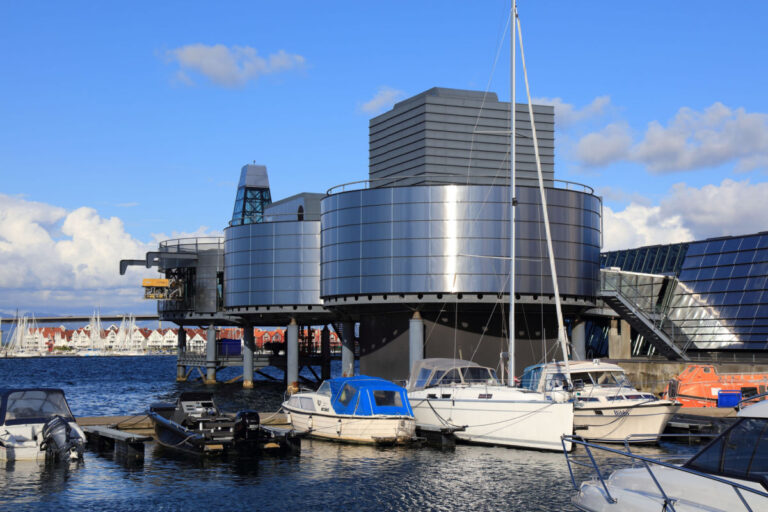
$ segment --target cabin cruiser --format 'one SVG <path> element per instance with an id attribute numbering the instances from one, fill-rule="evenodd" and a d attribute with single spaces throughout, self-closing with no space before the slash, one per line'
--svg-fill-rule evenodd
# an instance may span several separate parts
<path id="1" fill-rule="evenodd" d="M 681 512 L 699 510 L 730 512 L 768 510 L 768 402 L 763 401 L 739 411 L 737 422 L 680 466 L 661 461 L 577 440 L 573 442 L 585 446 L 597 476 L 594 480 L 587 481 L 576 487 L 571 464 L 577 463 L 566 453 L 572 481 L 578 493 L 571 501 L 580 510 L 589 512 L 667 510 Z M 601 450 L 625 457 L 642 466 L 616 470 L 608 478 L 602 476 L 591 450 Z M 616 456 L 610 459 L 615 464 Z"/>
<path id="2" fill-rule="evenodd" d="M 61 389 L 47 388 L 18 388 L 14 389 L 0 389 L 0 461 L 30 460 L 39 461 L 65 461 L 82 459 L 84 447 L 85 435 L 76 422 Z"/>
<path id="3" fill-rule="evenodd" d="M 215 404 L 211 392 L 182 392 L 175 403 L 156 403 L 151 405 L 148 415 L 153 421 L 158 443 L 165 447 L 185 453 L 199 456 L 240 455 L 252 455 L 264 452 L 300 452 L 300 439 L 291 432 L 283 431 L 261 425 L 258 411 L 244 410 L 234 414 L 224 413 Z"/>
<path id="4" fill-rule="evenodd" d="M 494 370 L 469 361 L 445 358 L 432 358 L 419 361 L 414 364 L 408 386 L 408 394 L 417 424 L 433 427 L 446 427 L 462 429 L 455 432 L 457 439 L 467 442 L 557 451 L 562 449 L 561 436 L 571 434 L 573 430 L 573 406 L 566 393 L 555 391 L 546 394 L 531 390 L 500 385 Z"/>
<path id="5" fill-rule="evenodd" d="M 682 404 L 668 400 L 661 400 L 651 393 L 641 392 L 634 388 L 622 367 L 595 359 L 591 361 L 569 361 L 572 387 L 569 392 L 574 404 L 574 433 L 585 439 L 602 442 L 624 442 L 628 437 L 630 442 L 652 443 L 656 441 L 673 415 L 677 412 Z M 557 362 L 531 366 L 525 369 L 521 381 L 521 387 L 544 393 L 562 389 L 566 381 L 564 364 Z"/>
<path id="6" fill-rule="evenodd" d="M 344 442 L 372 444 L 403 444 L 415 439 L 415 422 L 405 389 L 382 378 L 362 376 L 337 378 L 324 381 L 316 392 L 301 392 L 293 394 L 282 406 L 289 415 L 292 426 L 298 432 L 306 433 L 311 437 Z"/>

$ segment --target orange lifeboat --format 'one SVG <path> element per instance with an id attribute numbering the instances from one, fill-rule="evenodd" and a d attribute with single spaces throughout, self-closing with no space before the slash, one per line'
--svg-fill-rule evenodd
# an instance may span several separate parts
<path id="1" fill-rule="evenodd" d="M 741 373 L 719 374 L 713 365 L 689 365 L 677 378 L 670 380 L 662 395 L 665 399 L 674 399 L 682 403 L 683 407 L 720 407 L 736 405 L 739 400 L 763 394 L 768 391 L 768 373 Z"/>

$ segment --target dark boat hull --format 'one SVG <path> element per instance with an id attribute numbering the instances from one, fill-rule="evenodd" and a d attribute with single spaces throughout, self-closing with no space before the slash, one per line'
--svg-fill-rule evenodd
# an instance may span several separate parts
<path id="1" fill-rule="evenodd" d="M 168 449 L 195 456 L 209 457 L 232 456 L 255 456 L 263 454 L 298 454 L 300 450 L 300 438 L 291 432 L 282 432 L 258 425 L 258 431 L 249 433 L 249 439 L 239 439 L 228 436 L 218 436 L 189 429 L 162 416 L 152 410 L 148 414 L 153 421 L 156 437 L 159 444 Z"/>

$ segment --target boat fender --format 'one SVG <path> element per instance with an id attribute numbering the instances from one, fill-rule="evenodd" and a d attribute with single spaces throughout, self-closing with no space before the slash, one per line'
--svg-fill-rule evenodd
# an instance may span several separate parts
<path id="1" fill-rule="evenodd" d="M 307 420 L 307 427 L 310 432 L 313 428 L 313 418 L 310 414 Z"/>

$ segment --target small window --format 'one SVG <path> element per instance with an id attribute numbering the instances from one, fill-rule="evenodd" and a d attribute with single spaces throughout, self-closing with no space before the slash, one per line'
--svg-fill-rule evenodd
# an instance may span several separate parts
<path id="1" fill-rule="evenodd" d="M 351 384 L 346 384 L 342 390 L 338 400 L 341 404 L 345 406 L 349 405 L 357 392 L 356 388 L 350 385 Z"/>
<path id="2" fill-rule="evenodd" d="M 313 401 L 313 399 L 309 397 L 301 397 L 300 400 L 300 408 L 307 411 L 315 411 L 315 407 Z"/>
<path id="3" fill-rule="evenodd" d="M 402 400 L 399 392 L 395 391 L 375 390 L 374 389 L 373 393 L 376 406 L 381 407 L 387 406 L 394 407 L 402 407 Z"/>
<path id="4" fill-rule="evenodd" d="M 445 373 L 440 382 L 441 385 L 461 384 L 462 380 L 461 381 L 461 376 L 458 369 L 451 369 Z"/>
<path id="5" fill-rule="evenodd" d="M 327 396 L 331 396 L 331 389 L 330 384 L 326 381 L 321 384 L 321 385 L 317 391 L 318 394 L 326 395 Z"/>
<path id="6" fill-rule="evenodd" d="M 303 206 L 299 205 L 297 213 L 298 221 L 303 221 L 304 219 L 304 210 Z"/>
<path id="7" fill-rule="evenodd" d="M 419 373 L 416 380 L 415 384 L 415 388 L 424 388 L 432 371 L 432 369 L 422 368 Z"/>

